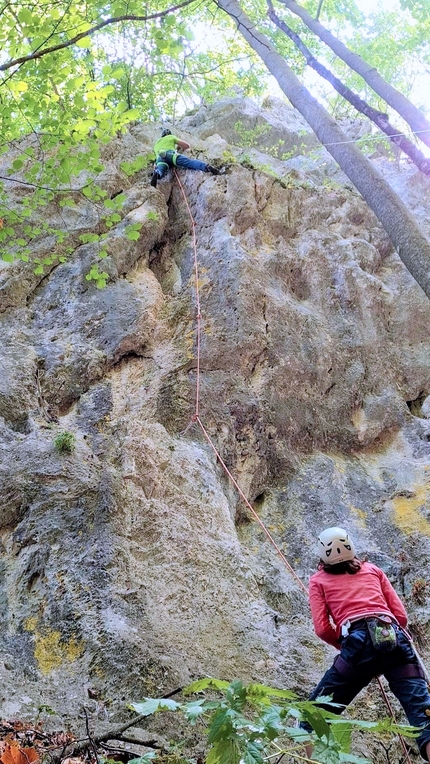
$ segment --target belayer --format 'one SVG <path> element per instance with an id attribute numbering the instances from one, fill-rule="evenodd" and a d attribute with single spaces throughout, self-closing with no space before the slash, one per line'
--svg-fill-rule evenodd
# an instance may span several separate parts
<path id="1" fill-rule="evenodd" d="M 152 187 L 157 187 L 157 181 L 163 177 L 171 167 L 182 167 L 186 169 L 198 170 L 215 175 L 220 175 L 220 170 L 210 165 L 199 160 L 191 159 L 177 152 L 177 147 L 184 151 L 190 148 L 189 144 L 172 134 L 171 130 L 167 128 L 162 131 L 160 139 L 155 143 L 154 150 L 156 157 L 155 164 L 155 168 L 150 181 Z"/>
<path id="2" fill-rule="evenodd" d="M 407 631 L 407 613 L 400 599 L 384 572 L 375 565 L 358 559 L 352 539 L 343 528 L 333 527 L 323 530 L 318 539 L 318 553 L 320 560 L 317 572 L 310 578 L 309 595 L 312 618 L 316 635 L 341 651 L 310 696 L 310 700 L 315 700 L 320 696 L 331 696 L 333 701 L 341 706 L 320 705 L 339 715 L 374 677 L 383 674 L 388 681 L 391 690 L 402 705 L 410 724 L 421 729 L 417 740 L 421 755 L 425 760 L 430 761 L 430 696 L 422 664 L 412 645 L 411 638 Z M 308 758 L 312 757 L 312 744 L 305 745 Z M 301 722 L 301 728 L 312 731 L 307 722 Z"/>

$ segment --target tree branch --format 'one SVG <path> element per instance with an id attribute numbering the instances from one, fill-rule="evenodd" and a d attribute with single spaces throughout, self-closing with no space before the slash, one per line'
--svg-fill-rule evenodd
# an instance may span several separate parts
<path id="1" fill-rule="evenodd" d="M 130 721 L 119 726 L 113 728 L 104 733 L 92 736 L 91 743 L 98 744 L 104 742 L 110 739 L 115 740 L 121 740 L 124 732 L 130 728 L 137 725 L 144 720 L 148 720 L 148 716 L 143 714 L 135 717 Z M 62 749 L 61 758 L 64 758 L 65 755 L 72 756 L 90 746 L 90 738 L 88 737 L 66 746 L 66 750 Z M 149 740 L 147 741 L 136 741 L 137 744 L 142 745 L 156 749 L 164 750 L 163 745 L 158 745 L 156 740 Z M 184 688 L 180 687 L 160 696 L 163 698 L 169 698 L 181 692 Z M 53 759 L 54 764 L 60 760 L 59 755 Z"/>
<path id="2" fill-rule="evenodd" d="M 79 33 L 69 40 L 55 45 L 12 60 L 4 64 L 0 65 L 0 71 L 5 71 L 14 66 L 20 65 L 29 61 L 38 59 L 46 55 L 71 46 L 80 40 L 95 33 L 106 26 L 125 21 L 146 21 L 163 17 L 193 3 L 196 0 L 184 0 L 184 2 L 178 4 L 164 11 L 143 16 L 132 14 L 127 14 L 116 17 L 112 17 L 97 24 L 84 32 Z"/>
<path id="3" fill-rule="evenodd" d="M 319 2 L 316 15 L 315 17 L 317 21 L 319 19 L 323 3 L 324 0 L 319 0 Z"/>
<path id="4" fill-rule="evenodd" d="M 327 146 L 329 152 L 361 194 L 385 229 L 404 264 L 430 299 L 430 242 L 406 206 L 373 165 L 364 156 L 355 145 L 347 141 L 347 137 L 340 127 L 300 81 L 267 37 L 258 30 L 254 21 L 250 19 L 242 9 L 238 0 L 215 0 L 216 4 L 235 20 L 239 31 L 265 64 L 270 73 L 274 75 L 279 85 L 291 103 L 304 117 L 322 144 Z M 293 0 L 283 0 L 283 2 L 293 2 Z"/>
<path id="5" fill-rule="evenodd" d="M 298 35 L 282 20 L 277 16 L 271 0 L 267 0 L 268 14 L 271 20 L 289 37 L 304 56 L 308 65 L 333 86 L 336 91 L 358 111 L 366 116 L 383 132 L 408 156 L 421 172 L 430 177 L 430 160 L 403 134 L 389 122 L 387 114 L 373 108 L 350 89 L 328 69 L 316 59 Z"/>
<path id="6" fill-rule="evenodd" d="M 406 97 L 387 82 L 371 64 L 352 51 L 338 39 L 316 19 L 311 16 L 306 10 L 294 0 L 278 0 L 302 20 L 310 30 L 314 33 L 340 58 L 353 70 L 357 72 L 373 90 L 391 106 L 410 126 L 420 140 L 430 147 L 430 122 L 421 111 L 410 102 Z"/>
<path id="7" fill-rule="evenodd" d="M 71 4 L 71 0 L 70 1 L 62 16 L 61 17 L 57 22 L 54 27 L 54 28 L 47 38 L 34 50 L 32 55 L 33 55 L 39 51 L 42 47 L 44 45 L 53 37 L 59 26 L 60 26 L 66 15 L 70 9 Z"/>

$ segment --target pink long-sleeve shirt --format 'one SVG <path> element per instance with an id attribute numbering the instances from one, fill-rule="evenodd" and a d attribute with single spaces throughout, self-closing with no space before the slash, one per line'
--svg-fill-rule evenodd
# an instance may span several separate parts
<path id="1" fill-rule="evenodd" d="M 403 628 L 407 626 L 407 616 L 406 611 L 400 599 L 383 571 L 371 563 L 365 562 L 357 573 L 352 575 L 347 573 L 336 575 L 320 570 L 311 577 L 309 585 L 309 597 L 312 616 L 315 632 L 322 640 L 339 649 L 339 639 L 342 624 L 346 621 L 356 619 L 374 614 L 385 614 L 393 616 Z M 335 625 L 335 629 L 331 624 L 330 616 Z"/>

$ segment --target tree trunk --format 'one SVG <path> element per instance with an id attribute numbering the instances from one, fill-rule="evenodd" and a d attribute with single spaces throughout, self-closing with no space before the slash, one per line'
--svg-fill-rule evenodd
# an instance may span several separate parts
<path id="1" fill-rule="evenodd" d="M 340 58 L 352 69 L 358 73 L 374 91 L 384 99 L 410 126 L 419 139 L 430 147 L 430 123 L 418 108 L 413 105 L 405 96 L 384 80 L 377 70 L 355 53 L 350 50 L 324 27 L 319 21 L 314 19 L 307 11 L 294 0 L 280 0 L 288 9 L 301 18 L 308 28 L 318 36 Z"/>
<path id="2" fill-rule="evenodd" d="M 255 25 L 242 10 L 236 0 L 216 0 L 217 5 L 223 10 L 236 22 L 238 29 L 252 48 L 261 58 L 291 103 L 304 117 L 323 145 L 327 144 L 327 149 L 361 194 L 386 231 L 404 264 L 426 294 L 430 298 L 430 242 L 424 235 L 405 205 L 373 166 L 348 139 L 339 126 L 301 83 L 282 57 L 274 48 L 268 38 L 257 30 Z"/>
<path id="3" fill-rule="evenodd" d="M 327 68 L 316 59 L 301 39 L 299 35 L 295 32 L 282 20 L 276 14 L 271 0 L 267 0 L 269 18 L 289 37 L 306 59 L 307 64 L 331 84 L 336 91 L 358 111 L 368 117 L 382 131 L 408 156 L 421 172 L 430 177 L 430 161 L 414 144 L 389 122 L 387 114 L 373 108 L 349 88 Z"/>

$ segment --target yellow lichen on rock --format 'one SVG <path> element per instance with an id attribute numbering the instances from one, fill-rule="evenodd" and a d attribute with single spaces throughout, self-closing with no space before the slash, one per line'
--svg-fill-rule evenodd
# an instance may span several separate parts
<path id="1" fill-rule="evenodd" d="M 31 616 L 26 619 L 25 624 L 25 628 L 27 631 L 34 632 L 36 628 L 38 619 L 37 616 Z"/>
<path id="2" fill-rule="evenodd" d="M 367 514 L 364 510 L 359 508 L 352 505 L 350 507 L 351 512 L 355 517 L 357 521 L 357 524 L 360 528 L 365 529 L 366 527 L 366 522 Z"/>
<path id="3" fill-rule="evenodd" d="M 414 490 L 403 495 L 394 496 L 392 500 L 392 505 L 394 513 L 394 520 L 397 526 L 406 533 L 417 532 L 430 537 L 430 523 L 420 511 L 423 506 L 430 501 L 430 485 L 421 485 Z"/>
<path id="4" fill-rule="evenodd" d="M 40 670 L 43 674 L 48 674 L 53 670 L 60 667 L 64 663 L 71 663 L 78 659 L 82 654 L 84 649 L 82 643 L 73 636 L 68 640 L 62 640 L 62 636 L 59 631 L 53 630 L 41 634 L 35 631 L 35 645 L 34 654 Z"/>

